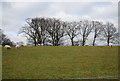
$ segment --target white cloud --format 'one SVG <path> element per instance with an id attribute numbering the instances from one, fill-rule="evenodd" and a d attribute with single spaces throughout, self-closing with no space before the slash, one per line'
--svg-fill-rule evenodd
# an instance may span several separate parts
<path id="1" fill-rule="evenodd" d="M 23 44 L 27 44 L 27 43 L 26 39 L 27 40 L 26 38 L 15 34 L 9 33 L 4 33 L 9 37 L 7 38 L 12 39 L 10 40 L 15 42 L 13 43 L 21 42 L 21 41 L 25 43 Z"/>
<path id="2" fill-rule="evenodd" d="M 104 5 L 93 7 L 94 14 L 93 15 L 102 17 L 103 18 L 113 18 L 114 16 L 117 17 L 118 11 L 118 4 L 116 3 L 109 3 L 111 4 L 106 5 L 108 4 Z"/>
<path id="3" fill-rule="evenodd" d="M 78 17 L 74 15 L 67 14 L 64 12 L 61 11 L 59 12 L 53 17 L 58 18 L 59 18 L 64 21 L 74 21 L 78 19 Z"/>

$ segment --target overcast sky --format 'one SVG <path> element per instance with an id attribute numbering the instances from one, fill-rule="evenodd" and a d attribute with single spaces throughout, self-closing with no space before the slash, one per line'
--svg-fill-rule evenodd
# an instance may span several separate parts
<path id="1" fill-rule="evenodd" d="M 25 19 L 29 18 L 40 17 L 50 17 L 61 18 L 61 20 L 68 21 L 78 21 L 87 19 L 88 20 L 97 20 L 106 22 L 108 21 L 115 24 L 116 28 L 117 27 L 118 15 L 118 2 L 11 2 L 7 1 L 9 2 L 5 2 L 0 3 L 0 5 L 2 4 L 2 17 L 0 21 L 2 21 L 2 26 L 0 23 L 0 28 L 1 26 L 4 31 L 4 32 L 11 40 L 15 42 L 22 41 L 26 42 L 26 39 L 20 35 L 19 36 L 17 35 L 19 30 L 25 23 Z M 1 12 L 0 14 L 1 16 Z"/>

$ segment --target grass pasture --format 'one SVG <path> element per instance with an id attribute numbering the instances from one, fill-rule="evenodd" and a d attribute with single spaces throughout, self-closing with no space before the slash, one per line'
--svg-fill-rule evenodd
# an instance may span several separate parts
<path id="1" fill-rule="evenodd" d="M 21 47 L 18 51 L 18 49 L 13 48 L 10 50 L 4 49 L 3 47 L 2 52 L 2 78 L 5 79 L 75 79 L 93 77 L 101 77 L 118 75 L 118 47 L 116 46 L 111 47 L 113 48 L 106 46 L 83 46 L 85 47 L 79 46 L 72 46 L 66 47 L 68 46 L 61 47 L 63 46 L 58 47 L 54 46 L 39 46 L 35 47 L 34 46 L 30 47 Z"/>

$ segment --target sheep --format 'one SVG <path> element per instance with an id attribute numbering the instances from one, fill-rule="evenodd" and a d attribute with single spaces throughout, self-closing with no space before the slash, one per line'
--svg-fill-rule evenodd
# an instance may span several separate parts
<path id="1" fill-rule="evenodd" d="M 112 47 L 112 45 L 109 45 L 109 47 Z"/>
<path id="2" fill-rule="evenodd" d="M 53 46 L 53 44 L 48 44 L 48 46 Z"/>
<path id="3" fill-rule="evenodd" d="M 20 49 L 20 45 L 19 45 L 14 46 L 18 49 L 19 47 Z"/>
<path id="4" fill-rule="evenodd" d="M 6 50 L 7 49 L 11 49 L 11 46 L 9 45 L 5 45 Z"/>

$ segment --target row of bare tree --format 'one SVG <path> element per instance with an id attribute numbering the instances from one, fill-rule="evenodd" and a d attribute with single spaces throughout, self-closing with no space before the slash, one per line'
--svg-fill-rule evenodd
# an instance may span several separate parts
<path id="1" fill-rule="evenodd" d="M 44 45 L 46 41 L 48 41 L 52 43 L 54 47 L 55 46 L 59 46 L 60 44 L 61 38 L 66 37 L 64 36 L 68 36 L 70 38 L 72 46 L 74 46 L 74 38 L 77 36 L 79 36 L 80 39 L 82 39 L 82 45 L 83 47 L 88 39 L 88 37 L 92 32 L 93 40 L 93 46 L 95 45 L 96 39 L 97 38 L 102 36 L 102 39 L 105 40 L 106 40 L 108 46 L 111 43 L 117 43 L 119 42 L 118 35 L 119 35 L 117 30 L 112 23 L 108 22 L 104 24 L 102 23 L 104 22 L 94 21 L 90 21 L 86 20 L 78 22 L 75 21 L 71 22 L 65 22 L 59 19 L 53 18 L 37 17 L 35 18 L 30 18 L 26 19 L 26 24 L 21 28 L 19 33 L 22 33 L 29 41 L 33 41 L 33 42 L 35 46 L 39 44 L 40 45 Z"/>

